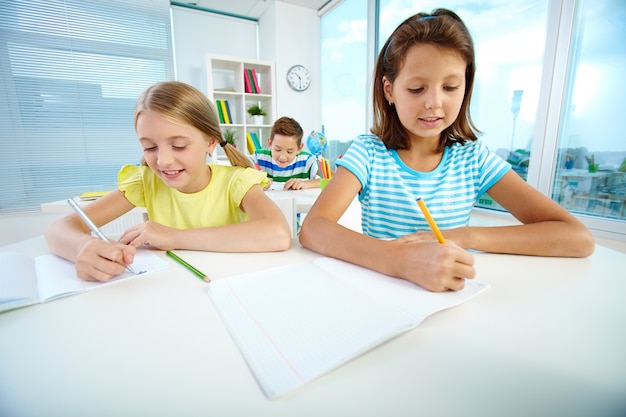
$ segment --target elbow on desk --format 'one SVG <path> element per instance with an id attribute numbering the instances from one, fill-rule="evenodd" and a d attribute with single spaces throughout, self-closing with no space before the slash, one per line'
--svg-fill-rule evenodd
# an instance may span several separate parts
<path id="1" fill-rule="evenodd" d="M 292 241 L 292 235 L 289 227 L 282 227 L 275 231 L 273 237 L 266 241 L 271 246 L 267 249 L 270 251 L 274 251 L 278 252 L 287 250 L 291 247 Z"/>
<path id="2" fill-rule="evenodd" d="M 283 251 L 287 250 L 291 247 L 292 241 L 292 237 L 288 229 L 286 233 L 281 233 L 280 237 L 276 239 L 276 246 L 275 251 Z"/>
<path id="3" fill-rule="evenodd" d="M 312 219 L 309 219 L 309 217 L 306 217 L 303 223 L 298 236 L 299 243 L 304 247 L 315 251 L 316 249 L 314 242 L 315 240 L 313 236 L 311 236 L 311 232 L 315 226 L 312 222 Z"/>
<path id="4" fill-rule="evenodd" d="M 576 233 L 571 233 L 567 239 L 560 239 L 561 243 L 553 246 L 552 253 L 545 254 L 547 256 L 567 257 L 574 258 L 585 258 L 591 256 L 595 250 L 595 240 L 591 232 L 586 227 L 581 226 Z"/>
<path id="5" fill-rule="evenodd" d="M 595 240 L 592 234 L 589 230 L 585 228 L 585 229 L 582 233 L 579 241 L 579 245 L 575 248 L 573 257 L 583 258 L 591 256 L 594 252 L 595 248 Z"/>

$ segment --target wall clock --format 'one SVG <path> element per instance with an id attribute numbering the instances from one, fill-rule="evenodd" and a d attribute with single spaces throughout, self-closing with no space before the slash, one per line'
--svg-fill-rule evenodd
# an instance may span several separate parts
<path id="1" fill-rule="evenodd" d="M 288 70 L 287 75 L 287 81 L 290 87 L 294 90 L 300 92 L 304 91 L 310 86 L 311 80 L 311 75 L 309 70 L 305 67 L 301 65 L 294 65 Z"/>

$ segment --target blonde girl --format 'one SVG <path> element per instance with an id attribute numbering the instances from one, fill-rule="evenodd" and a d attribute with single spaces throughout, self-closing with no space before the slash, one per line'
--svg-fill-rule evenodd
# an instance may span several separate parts
<path id="1" fill-rule="evenodd" d="M 149 220 L 126 230 L 114 245 L 92 237 L 88 228 L 74 213 L 51 224 L 46 231 L 45 237 L 52 252 L 75 263 L 78 276 L 83 279 L 105 281 L 122 272 L 126 266 L 132 263 L 136 248 L 143 245 L 162 250 L 183 249 L 231 252 L 281 251 L 290 247 L 291 239 L 289 227 L 279 208 L 265 195 L 262 188 L 267 182 L 265 175 L 252 168 L 249 159 L 223 139 L 216 110 L 206 96 L 192 86 L 179 82 L 162 82 L 149 87 L 136 102 L 135 127 L 143 153 L 142 164 L 123 166 L 118 175 L 118 188 L 83 209 L 96 225 L 101 226 L 121 216 L 136 207 L 146 207 Z M 232 166 L 207 164 L 206 157 L 214 152 L 217 146 L 222 147 Z"/>

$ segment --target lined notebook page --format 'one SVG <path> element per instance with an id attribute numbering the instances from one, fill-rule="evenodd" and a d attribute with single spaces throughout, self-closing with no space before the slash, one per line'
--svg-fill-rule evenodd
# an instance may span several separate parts
<path id="1" fill-rule="evenodd" d="M 137 250 L 132 267 L 137 272 L 137 276 L 127 271 L 106 282 L 99 282 L 85 281 L 77 277 L 75 267 L 73 263 L 51 254 L 47 255 L 42 255 L 35 258 L 39 299 L 43 302 L 75 293 L 80 293 L 103 286 L 112 284 L 155 271 L 167 269 L 169 266 L 168 262 L 162 259 L 150 250 L 141 248 Z"/>
<path id="2" fill-rule="evenodd" d="M 380 344 L 416 326 L 428 315 L 463 302 L 485 289 L 488 285 L 473 282 L 460 292 L 431 293 L 405 281 L 393 278 L 344 262 L 328 258 L 321 258 L 312 263 L 299 263 L 211 282 L 208 290 L 214 304 L 267 398 L 273 398 L 290 391 L 354 358 Z"/>

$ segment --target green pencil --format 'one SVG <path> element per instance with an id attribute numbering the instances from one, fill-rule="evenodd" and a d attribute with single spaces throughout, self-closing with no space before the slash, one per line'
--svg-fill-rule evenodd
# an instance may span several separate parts
<path id="1" fill-rule="evenodd" d="M 206 282 L 210 282 L 210 280 L 208 276 L 197 269 L 191 265 L 171 251 L 167 250 L 166 254 L 175 260 L 193 273 L 201 279 L 205 281 Z"/>

